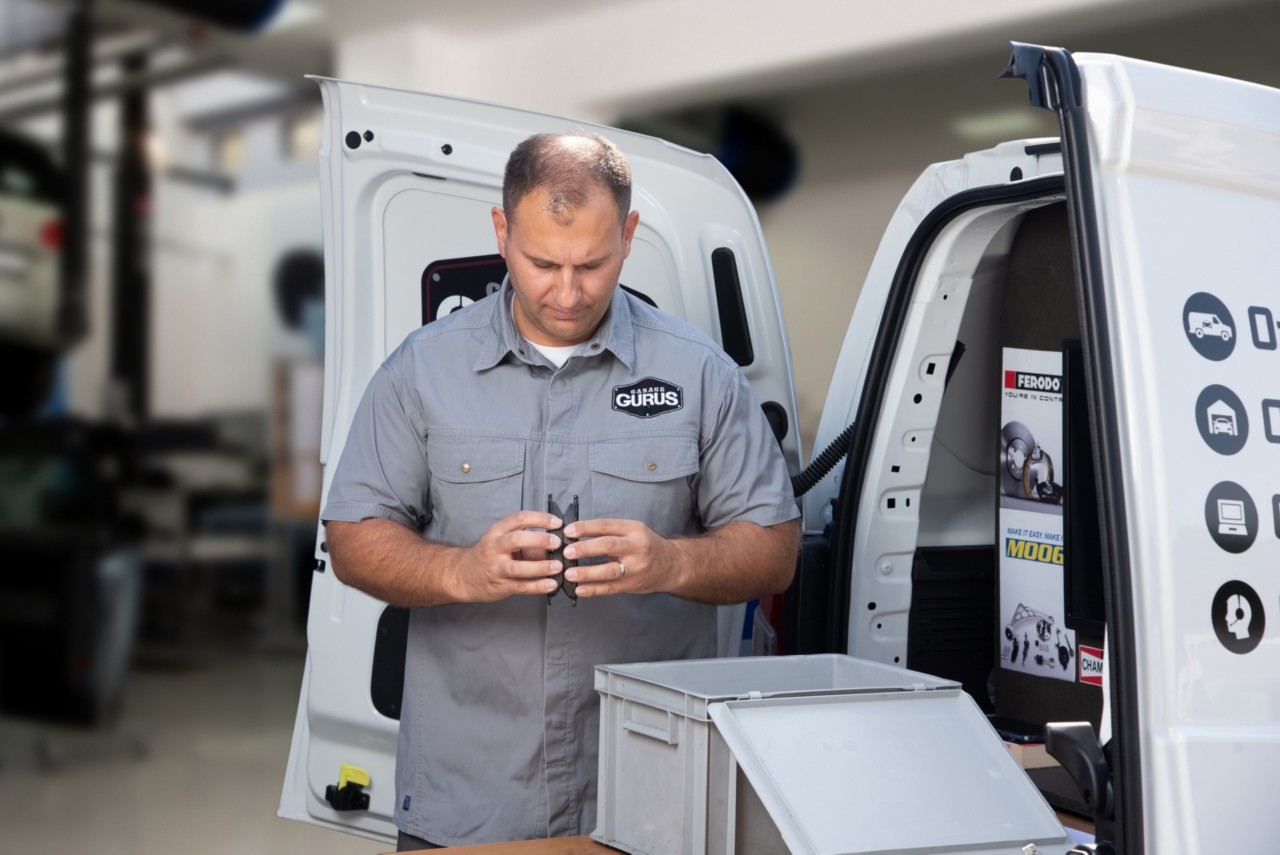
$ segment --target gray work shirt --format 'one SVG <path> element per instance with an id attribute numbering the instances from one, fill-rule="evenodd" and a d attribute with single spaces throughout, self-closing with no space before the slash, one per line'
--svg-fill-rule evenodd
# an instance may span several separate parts
<path id="1" fill-rule="evenodd" d="M 391 519 L 445 544 L 472 545 L 492 523 L 521 509 L 546 510 L 549 494 L 563 508 L 578 496 L 581 518 L 640 519 L 661 535 L 695 535 L 739 520 L 770 526 L 799 516 L 783 458 L 757 400 L 733 361 L 702 332 L 618 289 L 596 336 L 558 370 L 519 335 L 511 319 L 509 283 L 497 294 L 413 332 L 376 372 L 358 408 L 322 514 L 323 520 Z M 572 603 L 561 593 L 549 603 L 544 596 L 519 596 L 488 604 L 457 604 L 411 610 L 397 764 L 396 826 L 411 834 L 446 846 L 584 834 L 594 830 L 600 704 L 594 686 L 594 665 L 715 656 L 715 608 L 663 594 L 610 596 Z"/>

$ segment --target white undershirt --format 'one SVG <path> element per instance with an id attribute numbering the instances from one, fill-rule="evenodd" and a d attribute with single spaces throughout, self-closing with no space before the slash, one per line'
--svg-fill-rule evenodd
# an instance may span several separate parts
<path id="1" fill-rule="evenodd" d="M 568 358 L 578 351 L 580 345 L 556 346 L 550 346 L 529 342 L 531 345 L 551 361 L 557 368 L 561 368 L 567 362 Z"/>

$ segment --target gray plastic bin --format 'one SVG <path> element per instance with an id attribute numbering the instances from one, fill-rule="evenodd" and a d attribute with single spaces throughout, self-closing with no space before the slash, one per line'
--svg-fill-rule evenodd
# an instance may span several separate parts
<path id="1" fill-rule="evenodd" d="M 708 850 L 710 705 L 729 700 L 925 691 L 960 688 L 954 681 L 843 655 L 823 655 L 700 660 L 597 666 L 594 686 L 601 696 L 601 719 L 597 827 L 592 838 L 610 846 L 645 855 L 704 855 Z"/>

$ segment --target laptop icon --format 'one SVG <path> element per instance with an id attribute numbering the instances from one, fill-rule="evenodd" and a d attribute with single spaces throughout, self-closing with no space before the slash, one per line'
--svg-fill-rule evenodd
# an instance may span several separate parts
<path id="1" fill-rule="evenodd" d="M 1217 501 L 1219 523 L 1218 530 L 1220 534 L 1239 535 L 1248 535 L 1246 526 L 1244 502 L 1239 500 L 1219 499 Z"/>

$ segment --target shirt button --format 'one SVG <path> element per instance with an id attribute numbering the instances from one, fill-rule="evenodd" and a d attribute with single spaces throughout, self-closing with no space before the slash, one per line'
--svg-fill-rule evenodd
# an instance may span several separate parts
<path id="1" fill-rule="evenodd" d="M 464 462 L 460 468 L 462 473 L 466 474 L 471 471 L 471 465 Z"/>
<path id="2" fill-rule="evenodd" d="M 656 470 L 657 466 L 656 462 L 649 462 L 647 465 L 648 470 L 652 472 Z"/>
<path id="3" fill-rule="evenodd" d="M 591 344 L 591 350 L 599 350 L 601 345 L 598 343 L 595 343 Z"/>

